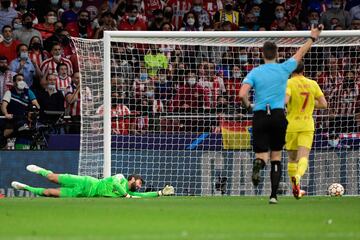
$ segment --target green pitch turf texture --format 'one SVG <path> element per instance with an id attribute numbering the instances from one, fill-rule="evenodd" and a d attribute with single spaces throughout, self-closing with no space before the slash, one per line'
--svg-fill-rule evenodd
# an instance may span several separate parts
<path id="1" fill-rule="evenodd" d="M 0 239 L 15 240 L 76 239 L 103 240 L 122 239 L 126 240 L 149 239 L 157 240 L 182 239 L 212 239 L 216 240 L 227 239 L 314 239 L 318 240 L 327 239 L 360 239 L 360 197 L 307 197 L 301 200 L 296 200 L 290 197 L 280 197 L 279 205 L 269 205 L 266 197 L 165 197 L 155 199 L 88 199 L 8 198 L 0 199 Z"/>

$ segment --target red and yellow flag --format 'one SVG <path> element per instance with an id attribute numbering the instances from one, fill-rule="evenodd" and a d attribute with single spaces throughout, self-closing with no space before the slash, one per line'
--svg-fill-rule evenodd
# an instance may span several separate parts
<path id="1" fill-rule="evenodd" d="M 222 139 L 223 147 L 226 150 L 238 150 L 251 149 L 251 135 L 249 129 L 252 125 L 252 121 L 236 121 L 222 120 L 220 123 L 222 135 Z"/>

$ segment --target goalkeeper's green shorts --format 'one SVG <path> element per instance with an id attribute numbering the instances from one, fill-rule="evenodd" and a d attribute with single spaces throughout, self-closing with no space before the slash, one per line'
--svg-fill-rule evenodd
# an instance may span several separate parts
<path id="1" fill-rule="evenodd" d="M 92 187 L 96 185 L 99 181 L 98 179 L 92 177 L 86 176 L 80 176 L 68 174 L 60 174 L 58 180 L 59 178 L 59 184 L 61 185 L 60 192 L 60 197 L 88 197 L 91 191 Z"/>

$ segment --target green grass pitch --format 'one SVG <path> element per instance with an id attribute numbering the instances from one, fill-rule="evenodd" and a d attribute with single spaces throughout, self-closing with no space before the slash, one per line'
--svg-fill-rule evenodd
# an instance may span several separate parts
<path id="1" fill-rule="evenodd" d="M 317 240 L 328 239 L 360 239 L 360 197 L 307 197 L 301 200 L 296 200 L 291 197 L 280 197 L 279 205 L 269 205 L 267 197 L 164 197 L 155 199 L 86 199 L 10 198 L 0 199 L 0 239 L 32 240 L 59 239 L 76 239 L 103 240 L 122 239 L 126 240 L 147 239 L 161 240 L 176 239 L 212 239 L 216 240 L 229 239 L 313 239 Z"/>

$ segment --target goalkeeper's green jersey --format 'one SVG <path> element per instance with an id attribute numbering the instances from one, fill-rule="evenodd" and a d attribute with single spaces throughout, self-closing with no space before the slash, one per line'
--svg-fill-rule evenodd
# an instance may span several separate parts
<path id="1" fill-rule="evenodd" d="M 149 192 L 143 193 L 137 192 L 133 192 L 129 190 L 128 180 L 121 174 L 102 179 L 97 179 L 92 177 L 86 176 L 81 177 L 68 174 L 61 174 L 59 177 L 59 182 L 62 186 L 61 191 L 63 197 L 124 197 L 128 194 L 132 196 L 147 198 L 158 197 L 158 192 Z M 72 184 L 71 188 L 67 187 Z"/>

